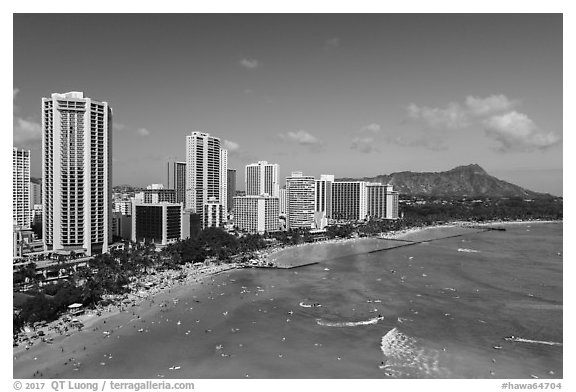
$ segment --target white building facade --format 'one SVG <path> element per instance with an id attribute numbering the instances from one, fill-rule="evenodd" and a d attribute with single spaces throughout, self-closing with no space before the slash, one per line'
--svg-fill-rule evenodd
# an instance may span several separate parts
<path id="1" fill-rule="evenodd" d="M 257 196 L 267 194 L 273 197 L 279 197 L 279 189 L 280 191 L 279 183 L 280 179 L 279 174 L 279 165 L 269 163 L 266 161 L 257 161 L 259 162 L 250 164 L 245 167 L 245 182 L 246 196 L 255 195 Z"/>
<path id="2" fill-rule="evenodd" d="M 338 221 L 357 221 L 366 219 L 367 215 L 367 195 L 366 182 L 358 181 L 336 181 L 332 183 L 332 204 L 331 219 Z"/>
<path id="3" fill-rule="evenodd" d="M 210 227 L 223 227 L 226 217 L 226 213 L 224 209 L 222 204 L 215 198 L 211 198 L 207 202 L 203 204 L 202 223 L 202 228 L 204 229 Z"/>
<path id="4" fill-rule="evenodd" d="M 379 183 L 367 183 L 367 215 L 372 218 L 385 219 L 398 219 L 398 192 L 393 191 L 393 185 L 386 185 Z"/>
<path id="5" fill-rule="evenodd" d="M 315 227 L 321 229 L 325 227 L 328 223 L 328 219 L 330 219 L 332 214 L 332 184 L 334 181 L 334 175 L 330 175 L 322 174 L 319 180 L 315 180 Z"/>
<path id="6" fill-rule="evenodd" d="M 30 150 L 24 150 L 13 147 L 13 224 L 18 226 L 23 229 L 31 227 L 31 206 L 33 210 L 33 205 L 31 205 L 31 199 L 30 190 L 31 186 L 30 179 Z"/>
<path id="7" fill-rule="evenodd" d="M 305 176 L 300 172 L 292 172 L 291 176 L 286 178 L 287 229 L 310 228 L 314 228 L 315 197 L 315 180 L 313 176 Z"/>
<path id="8" fill-rule="evenodd" d="M 43 236 L 45 250 L 54 250 L 84 248 L 86 253 L 90 255 L 107 252 L 111 236 L 111 224 L 112 204 L 111 200 L 112 168 L 112 110 L 106 101 L 100 102 L 84 96 L 83 92 L 70 92 L 62 94 L 52 94 L 50 98 L 42 98 L 42 154 Z"/>
<path id="9" fill-rule="evenodd" d="M 192 212 L 198 213 L 202 213 L 204 204 L 211 198 L 215 198 L 218 202 L 222 203 L 226 196 L 221 194 L 222 190 L 228 187 L 221 184 L 223 177 L 226 181 L 227 163 L 227 154 L 226 150 L 221 149 L 221 140 L 207 133 L 199 132 L 193 132 L 186 137 L 186 209 Z"/>
<path id="10" fill-rule="evenodd" d="M 252 233 L 276 232 L 280 230 L 279 221 L 279 198 L 266 196 L 252 196 L 234 197 L 234 224 L 238 229 Z"/>

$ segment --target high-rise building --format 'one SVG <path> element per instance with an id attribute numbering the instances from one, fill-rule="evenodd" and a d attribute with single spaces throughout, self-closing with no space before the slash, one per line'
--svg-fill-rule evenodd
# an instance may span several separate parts
<path id="1" fill-rule="evenodd" d="M 252 196 L 234 197 L 234 223 L 237 228 L 252 233 L 276 232 L 280 230 L 279 221 L 279 200 L 277 197 L 263 196 Z"/>
<path id="2" fill-rule="evenodd" d="M 226 218 L 229 207 L 228 204 L 228 151 L 225 149 L 220 149 L 220 180 L 219 201 L 223 207 L 224 217 Z"/>
<path id="3" fill-rule="evenodd" d="M 222 152 L 220 139 L 203 132 L 193 132 L 186 137 L 186 209 L 192 212 L 203 213 L 203 205 L 212 197 L 221 203 L 226 203 L 224 195 L 220 195 L 225 187 L 220 183 L 225 179 L 228 171 L 224 170 L 224 175 L 221 173 L 227 164 L 224 158 L 228 155 Z"/>
<path id="4" fill-rule="evenodd" d="M 224 207 L 216 198 L 212 197 L 203 205 L 202 225 L 203 229 L 210 227 L 221 227 L 224 225 L 225 215 Z"/>
<path id="5" fill-rule="evenodd" d="M 398 219 L 398 192 L 393 191 L 393 185 L 384 185 L 380 183 L 367 183 L 367 214 L 369 217 L 383 219 Z"/>
<path id="6" fill-rule="evenodd" d="M 30 150 L 24 150 L 13 147 L 13 223 L 22 229 L 30 228 L 31 221 L 30 200 Z"/>
<path id="7" fill-rule="evenodd" d="M 228 169 L 227 172 L 227 201 L 228 211 L 232 210 L 234 205 L 233 200 L 234 197 L 236 192 L 236 170 L 234 169 Z"/>
<path id="8" fill-rule="evenodd" d="M 398 219 L 399 215 L 398 209 L 399 199 L 399 193 L 396 191 L 392 191 L 390 185 L 390 191 L 387 191 L 386 196 L 386 208 L 385 219 Z"/>
<path id="9" fill-rule="evenodd" d="M 139 242 L 149 242 L 161 245 L 166 245 L 182 238 L 181 231 L 182 205 L 178 204 L 165 202 L 157 203 L 146 203 L 134 202 L 132 205 L 132 241 Z"/>
<path id="10" fill-rule="evenodd" d="M 287 214 L 287 201 L 286 188 L 285 186 L 279 190 L 279 212 L 282 216 Z"/>
<path id="11" fill-rule="evenodd" d="M 139 201 L 146 203 L 159 203 L 163 202 L 176 203 L 176 191 L 173 189 L 162 189 L 151 187 L 147 187 L 147 189 L 142 191 L 135 194 L 135 198 Z"/>
<path id="12" fill-rule="evenodd" d="M 176 203 L 183 203 L 185 208 L 186 192 L 186 162 L 167 162 L 167 189 L 171 189 L 175 191 L 176 197 Z"/>
<path id="13" fill-rule="evenodd" d="M 130 200 L 115 200 L 113 203 L 113 212 L 128 216 L 131 215 L 132 211 L 132 201 Z M 143 197 L 142 200 L 138 200 L 143 202 Z"/>
<path id="14" fill-rule="evenodd" d="M 86 254 L 91 255 L 106 252 L 111 239 L 112 189 L 112 110 L 106 101 L 100 102 L 84 96 L 83 92 L 69 92 L 62 94 L 54 94 L 49 98 L 42 98 L 42 157 L 43 237 L 45 250 L 52 250 L 84 248 Z"/>
<path id="15" fill-rule="evenodd" d="M 358 181 L 336 181 L 332 183 L 332 210 L 331 217 L 336 220 L 353 221 L 363 220 L 366 219 L 367 213 L 367 203 L 366 182 Z"/>
<path id="16" fill-rule="evenodd" d="M 35 205 L 41 205 L 42 203 L 42 185 L 40 181 L 39 183 L 32 181 L 30 181 L 30 207 L 31 211 L 33 209 Z"/>
<path id="17" fill-rule="evenodd" d="M 279 197 L 279 164 L 270 164 L 266 161 L 257 161 L 259 162 L 250 164 L 245 167 L 245 183 L 246 195 L 260 195 L 267 194 L 274 197 Z"/>
<path id="18" fill-rule="evenodd" d="M 315 180 L 313 176 L 305 176 L 300 172 L 292 172 L 291 176 L 286 178 L 287 219 L 287 226 L 289 229 L 298 228 L 310 228 L 314 227 L 315 188 Z"/>
<path id="19" fill-rule="evenodd" d="M 319 180 L 316 180 L 315 184 L 316 188 L 315 209 L 315 215 L 316 227 L 321 228 L 327 225 L 328 218 L 331 218 L 332 212 L 332 184 L 334 181 L 334 175 L 330 175 L 322 174 Z"/>

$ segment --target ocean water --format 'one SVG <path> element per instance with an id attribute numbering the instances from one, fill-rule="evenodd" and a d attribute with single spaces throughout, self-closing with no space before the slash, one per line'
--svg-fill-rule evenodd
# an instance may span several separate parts
<path id="1" fill-rule="evenodd" d="M 42 369 L 45 377 L 80 378 L 450 378 L 563 378 L 562 224 L 529 223 L 508 225 L 506 232 L 453 229 L 429 230 L 410 235 L 410 240 L 430 240 L 419 244 L 372 252 L 393 246 L 399 242 L 377 239 L 368 239 L 334 245 L 305 247 L 279 256 L 321 261 L 315 265 L 289 270 L 243 269 L 217 275 L 198 287 L 182 287 L 157 297 L 140 316 L 111 319 L 106 326 L 114 331 L 106 338 L 100 331 L 86 332 L 95 341 L 84 350 L 74 350 L 74 361 L 81 365 L 54 366 Z M 512 335 L 521 340 L 513 341 L 503 339 Z M 461 236 L 435 240 L 439 237 L 461 234 Z"/>

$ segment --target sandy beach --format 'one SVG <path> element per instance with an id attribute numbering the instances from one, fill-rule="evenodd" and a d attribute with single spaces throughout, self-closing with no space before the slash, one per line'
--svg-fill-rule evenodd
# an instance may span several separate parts
<path id="1" fill-rule="evenodd" d="M 279 292 L 279 288 L 286 279 L 300 281 L 298 270 L 286 270 L 280 274 L 273 269 L 236 269 L 234 273 L 218 274 L 233 269 L 234 265 L 209 266 L 196 269 L 190 265 L 184 269 L 185 279 L 178 281 L 171 280 L 181 275 L 180 271 L 166 272 L 149 277 L 140 283 L 151 287 L 129 295 L 123 305 L 112 305 L 100 310 L 100 316 L 94 310 L 78 318 L 84 323 L 83 331 L 71 330 L 61 334 L 53 328 L 60 322 L 55 322 L 44 328 L 46 339 L 53 338 L 52 342 L 48 343 L 38 340 L 27 350 L 22 346 L 14 348 L 14 378 L 46 378 L 71 377 L 74 373 L 81 377 L 99 377 L 96 368 L 104 369 L 116 360 L 117 352 L 113 355 L 111 349 L 102 353 L 102 347 L 109 347 L 114 339 L 128 346 L 149 334 L 151 340 L 155 330 L 162 324 L 166 328 L 175 329 L 179 336 L 210 339 L 212 349 L 219 355 L 241 355 L 218 350 L 219 344 L 229 348 L 227 334 L 241 338 L 244 346 L 257 345 L 258 337 L 249 334 L 250 325 L 225 323 L 235 312 L 246 313 L 245 306 L 260 306 L 257 315 L 263 315 L 260 311 L 267 312 L 261 304 L 265 295 L 272 296 L 265 303 L 280 306 L 280 299 L 293 294 L 289 288 Z M 309 260 L 333 260 L 305 271 L 318 271 L 326 280 L 337 265 L 337 259 L 362 255 L 377 249 L 389 249 L 397 246 L 396 238 L 411 241 L 425 241 L 451 234 L 481 232 L 477 227 L 560 222 L 531 221 L 527 222 L 489 222 L 481 224 L 465 222 L 457 222 L 431 227 L 415 228 L 387 234 L 383 237 L 340 239 L 260 252 L 260 259 L 280 263 L 302 258 Z M 237 366 L 232 368 L 212 369 L 210 360 L 206 365 L 196 367 L 200 377 L 218 377 L 222 374 L 238 372 Z M 246 275 L 267 281 L 271 286 L 260 285 L 251 288 L 246 282 L 239 293 L 234 288 L 240 283 L 231 283 L 236 277 Z M 291 316 L 280 316 L 279 325 L 273 327 L 289 338 L 292 329 L 285 330 Z M 356 315 L 354 321 L 364 322 L 373 320 L 374 314 Z M 199 319 L 191 325 L 184 318 L 183 311 L 190 312 Z M 157 340 L 147 341 L 153 346 L 162 347 L 164 335 L 160 335 Z M 198 346 L 193 352 L 205 361 L 206 355 Z M 141 377 L 137 369 L 125 368 L 126 372 L 136 377 Z M 312 298 L 301 298 L 294 304 L 312 302 L 317 300 Z M 177 378 L 174 373 L 145 376 L 155 378 L 161 375 L 170 378 Z M 357 374 L 372 377 L 370 372 Z M 300 312 L 312 312 L 303 307 Z M 189 372 L 181 377 L 191 377 Z M 269 307 L 268 312 L 278 311 Z M 165 364 L 166 369 L 175 365 Z M 332 322 L 328 319 L 326 326 Z"/>
<path id="2" fill-rule="evenodd" d="M 85 313 L 75 317 L 83 324 L 81 329 L 70 326 L 68 322 L 64 322 L 64 316 L 52 322 L 48 323 L 46 327 L 40 328 L 45 334 L 42 338 L 31 339 L 26 343 L 19 344 L 13 351 L 14 360 L 22 359 L 14 369 L 14 378 L 31 378 L 43 375 L 41 368 L 53 368 L 64 359 L 65 364 L 74 364 L 74 355 L 83 352 L 96 345 L 102 337 L 106 338 L 116 331 L 139 319 L 144 318 L 155 310 L 155 306 L 168 306 L 180 289 L 206 285 L 214 275 L 237 268 L 235 264 L 221 264 L 208 266 L 196 267 L 189 265 L 184 266 L 181 271 L 166 271 L 153 275 L 148 275 L 135 284 L 149 289 L 134 292 L 116 298 L 113 304 L 95 309 L 87 309 Z M 30 336 L 37 333 L 28 329 L 23 335 Z M 181 280 L 174 279 L 182 274 L 186 276 Z M 41 362 L 36 362 L 39 357 L 43 358 Z"/>

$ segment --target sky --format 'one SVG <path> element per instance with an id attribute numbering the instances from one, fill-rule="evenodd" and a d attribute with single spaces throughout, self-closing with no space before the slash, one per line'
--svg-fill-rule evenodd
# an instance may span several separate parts
<path id="1" fill-rule="evenodd" d="M 185 160 L 185 136 L 196 130 L 220 137 L 229 151 L 229 167 L 238 170 L 238 189 L 243 189 L 244 165 L 261 160 L 280 164 L 281 178 L 299 170 L 308 175 L 333 174 L 337 177 L 363 177 L 402 171 L 442 171 L 476 162 L 494 176 L 535 191 L 562 195 L 563 143 L 563 20 L 561 14 L 13 14 L 13 145 L 32 150 L 32 176 L 41 177 L 41 98 L 56 92 L 83 91 L 90 98 L 108 102 L 113 109 L 113 183 L 142 186 L 165 182 L 165 163 L 172 159 Z"/>

